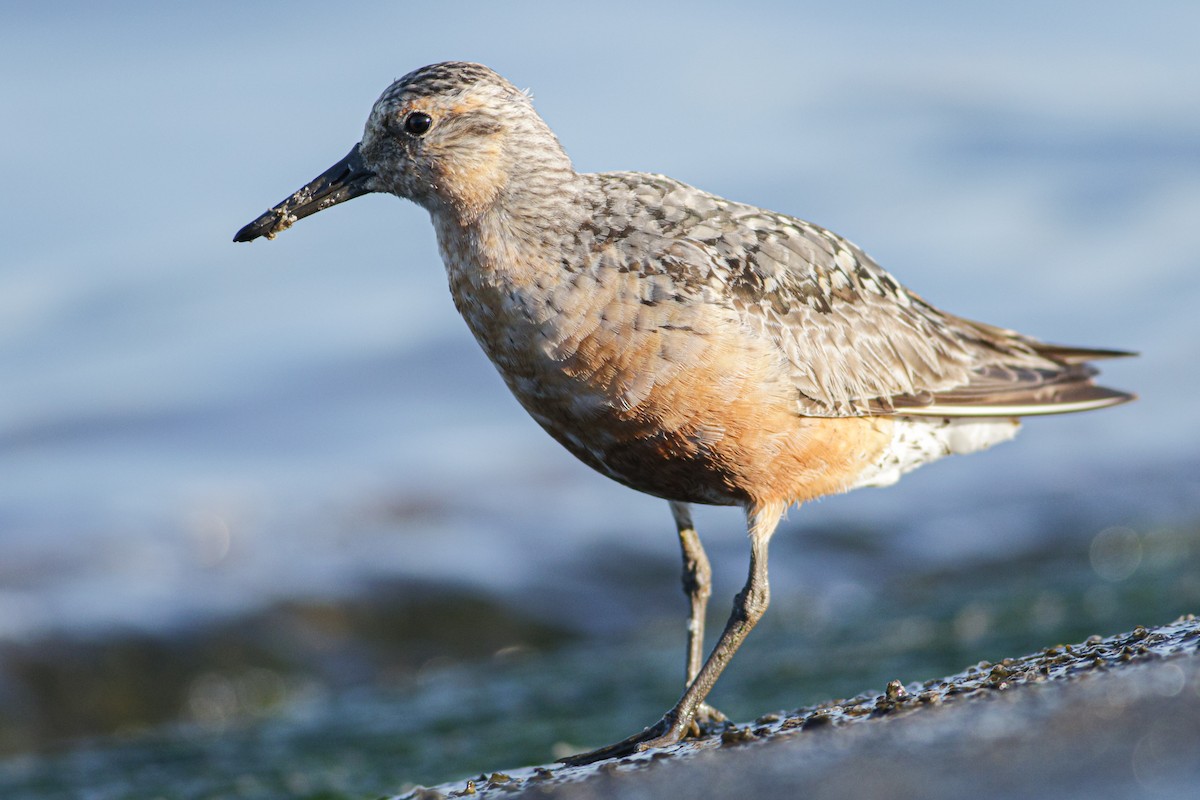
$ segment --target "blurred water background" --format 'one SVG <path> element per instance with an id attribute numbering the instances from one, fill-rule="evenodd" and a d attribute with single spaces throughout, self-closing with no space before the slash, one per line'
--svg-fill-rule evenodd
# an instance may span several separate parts
<path id="1" fill-rule="evenodd" d="M 1133 12 L 1118 2 L 907 3 L 452 4 L 58 3 L 5 8 L 0 33 L 3 97 L 0 280 L 0 753 L 3 796 L 71 797 L 81 782 L 138 797 L 157 779 L 165 796 L 360 795 L 550 756 L 550 743 L 596 744 L 654 720 L 678 690 L 683 634 L 675 538 L 666 504 L 610 483 L 575 462 L 523 414 L 454 313 L 426 213 L 388 196 L 371 195 L 302 223 L 272 242 L 233 246 L 235 230 L 339 159 L 358 138 L 371 103 L 394 77 L 447 58 L 482 61 L 532 91 L 579 170 L 659 171 L 723 195 L 810 219 L 849 237 L 936 306 L 1057 342 L 1141 350 L 1140 359 L 1105 364 L 1105 383 L 1141 393 L 1133 406 L 1032 422 L 1013 445 L 924 469 L 894 487 L 825 500 L 793 512 L 772 549 L 773 611 L 713 697 L 737 716 L 864 689 L 868 681 L 926 677 L 1072 637 L 1162 621 L 1200 605 L 1200 416 L 1200 99 L 1199 6 L 1167 1 Z M 697 520 L 716 567 L 715 625 L 743 579 L 747 554 L 737 511 L 707 510 Z"/>

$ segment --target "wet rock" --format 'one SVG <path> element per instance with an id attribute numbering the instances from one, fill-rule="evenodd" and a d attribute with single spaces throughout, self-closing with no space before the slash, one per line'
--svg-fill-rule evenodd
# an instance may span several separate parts
<path id="1" fill-rule="evenodd" d="M 615 762 L 570 768 L 508 770 L 505 782 L 477 786 L 480 800 L 499 796 L 567 799 L 780 796 L 781 787 L 803 788 L 805 798 L 956 798 L 976 794 L 982 785 L 1011 796 L 1055 796 L 1061 799 L 1121 796 L 1193 797 L 1200 767 L 1200 621 L 1190 615 L 1167 625 L 1048 648 L 1036 654 L 977 665 L 941 680 L 907 685 L 892 680 L 881 695 L 866 694 L 783 713 L 764 715 L 750 725 L 733 726 L 721 733 Z M 402 798 L 415 800 L 430 789 L 418 789 Z M 432 789 L 449 794 L 462 783 Z"/>

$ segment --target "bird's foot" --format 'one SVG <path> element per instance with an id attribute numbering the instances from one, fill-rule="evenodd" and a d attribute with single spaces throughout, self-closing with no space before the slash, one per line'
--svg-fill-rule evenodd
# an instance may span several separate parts
<path id="1" fill-rule="evenodd" d="M 691 738 L 698 738 L 722 731 L 729 726 L 728 717 L 718 710 L 706 703 L 701 703 L 698 707 L 690 725 L 685 732 L 685 736 Z"/>
<path id="2" fill-rule="evenodd" d="M 725 730 L 730 724 L 727 717 L 718 710 L 706 703 L 700 703 L 687 724 L 680 724 L 671 712 L 653 725 L 639 733 L 613 744 L 591 751 L 566 757 L 558 761 L 571 766 L 578 766 L 612 758 L 619 758 L 652 749 L 675 744 L 686 738 L 698 738 Z"/>
<path id="3" fill-rule="evenodd" d="M 647 750 L 675 744 L 685 737 L 691 725 L 680 724 L 669 715 L 641 732 L 616 743 L 591 751 L 562 758 L 559 762 L 572 766 L 580 766 L 604 760 L 623 757 Z"/>

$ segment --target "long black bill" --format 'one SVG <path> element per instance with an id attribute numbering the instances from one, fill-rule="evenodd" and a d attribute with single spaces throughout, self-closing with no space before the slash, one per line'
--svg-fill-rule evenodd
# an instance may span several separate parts
<path id="1" fill-rule="evenodd" d="M 377 191 L 368 184 L 375 175 L 366 166 L 360 152 L 360 147 L 357 143 L 345 157 L 309 183 L 238 231 L 233 242 L 248 242 L 263 236 L 271 239 L 300 219 L 337 204 L 361 195 Z"/>

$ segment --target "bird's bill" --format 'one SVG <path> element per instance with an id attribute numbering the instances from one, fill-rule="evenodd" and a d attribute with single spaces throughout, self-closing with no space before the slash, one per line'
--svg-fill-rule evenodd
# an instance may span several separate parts
<path id="1" fill-rule="evenodd" d="M 238 231 L 233 242 L 249 242 L 262 236 L 271 239 L 300 219 L 332 206 L 361 195 L 377 191 L 370 186 L 375 174 L 367 168 L 360 152 L 360 147 L 357 143 L 345 157 L 306 185 Z"/>

